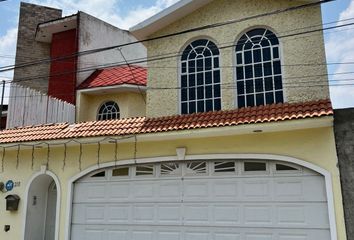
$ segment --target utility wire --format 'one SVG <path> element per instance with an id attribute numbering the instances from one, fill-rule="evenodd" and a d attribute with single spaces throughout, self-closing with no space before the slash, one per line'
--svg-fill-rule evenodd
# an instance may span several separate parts
<path id="1" fill-rule="evenodd" d="M 10 71 L 16 69 L 36 65 L 49 62 L 54 61 L 73 58 L 79 56 L 87 55 L 99 52 L 102 52 L 118 48 L 146 42 L 153 41 L 165 38 L 168 38 L 189 33 L 223 26 L 242 22 L 257 18 L 260 18 L 274 15 L 287 12 L 301 9 L 316 6 L 325 3 L 335 1 L 333 0 L 321 0 L 314 2 L 305 4 L 287 8 L 277 10 L 252 16 L 239 19 L 235 19 L 217 23 L 206 25 L 185 30 L 173 33 L 145 39 L 117 45 L 108 47 L 100 48 L 89 50 L 79 52 L 65 56 L 60 57 L 51 59 L 52 58 L 43 59 L 39 61 L 29 62 L 17 65 L 11 65 L 0 68 L 0 72 Z"/>
<path id="2" fill-rule="evenodd" d="M 29 81 L 37 79 L 44 78 L 66 75 L 72 73 L 77 73 L 97 70 L 98 68 L 101 69 L 123 66 L 127 64 L 126 61 L 121 61 L 119 62 L 110 63 L 106 64 L 98 65 L 93 68 L 92 67 L 84 68 L 72 71 L 61 72 L 57 74 L 45 75 L 33 76 L 21 78 L 17 78 L 14 82 L 16 83 L 24 81 Z M 131 65 L 136 65 L 149 62 L 161 61 L 164 60 L 179 57 L 183 54 L 180 53 L 167 53 L 148 57 L 132 59 L 128 63 Z M 354 23 L 347 24 L 339 25 L 333 27 L 321 28 L 307 31 L 284 35 L 277 37 L 280 38 L 286 38 L 296 36 L 318 32 L 324 31 L 337 28 L 341 28 L 354 25 Z M 220 46 L 219 49 L 235 48 L 239 44 L 229 44 L 231 45 Z M 319 65 L 317 63 L 313 65 Z M 322 64 L 324 63 L 319 63 Z"/>

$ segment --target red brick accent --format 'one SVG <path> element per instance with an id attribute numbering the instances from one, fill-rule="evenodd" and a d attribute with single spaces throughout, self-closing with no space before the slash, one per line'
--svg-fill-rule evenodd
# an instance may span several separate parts
<path id="1" fill-rule="evenodd" d="M 75 104 L 76 73 L 77 67 L 77 58 L 75 55 L 74 57 L 61 60 L 55 60 L 51 62 L 49 83 L 48 90 L 48 95 L 52 96 L 70 103 Z M 66 56 L 70 56 L 73 54 L 77 53 L 77 42 L 76 29 L 75 29 L 53 34 L 51 46 L 51 58 L 55 59 Z"/>

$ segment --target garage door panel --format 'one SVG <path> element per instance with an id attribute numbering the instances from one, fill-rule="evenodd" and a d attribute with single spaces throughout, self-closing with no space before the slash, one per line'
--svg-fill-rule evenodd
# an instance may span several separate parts
<path id="1" fill-rule="evenodd" d="M 208 227 L 174 226 L 148 226 L 136 226 L 128 225 L 124 226 L 110 225 L 96 225 L 90 226 L 78 225 L 74 225 L 72 229 L 72 239 L 81 239 L 104 240 L 108 239 L 117 240 L 147 239 L 158 240 L 166 240 L 170 239 L 189 240 L 201 239 L 218 240 L 225 240 L 234 239 L 238 240 L 249 239 L 266 239 L 270 237 L 270 240 L 315 240 L 319 239 L 324 240 L 330 240 L 330 235 L 329 230 L 323 229 L 300 229 L 282 228 L 278 229 L 270 228 L 263 228 L 217 227 L 212 228 Z"/>
<path id="2" fill-rule="evenodd" d="M 188 163 L 178 163 L 178 170 L 168 175 L 159 175 L 160 164 L 155 164 L 153 176 L 136 176 L 130 175 L 121 179 L 108 175 L 113 171 L 107 170 L 104 178 L 87 178 L 83 181 L 75 182 L 72 221 L 72 240 L 90 239 L 149 240 L 235 240 L 245 239 L 258 240 L 326 240 L 330 240 L 328 209 L 324 178 L 312 171 L 301 170 L 293 172 L 276 172 L 270 168 L 261 173 L 248 173 L 241 170 L 223 173 L 221 172 L 213 173 L 213 164 L 205 164 L 201 161 L 198 166 L 202 163 L 203 171 L 197 171 L 187 167 Z M 130 172 L 134 174 L 135 165 Z M 236 166 L 242 166 L 237 162 Z"/>
<path id="3" fill-rule="evenodd" d="M 75 186 L 74 201 L 75 202 L 83 202 L 83 201 L 87 202 L 104 201 L 106 198 L 106 192 L 107 194 L 106 187 L 106 183 L 102 182 L 103 183 L 82 183 Z"/>
<path id="4" fill-rule="evenodd" d="M 287 199 L 293 201 L 295 200 L 300 201 L 326 201 L 327 197 L 326 196 L 325 184 L 322 177 L 318 176 L 307 176 L 303 177 L 274 178 L 274 198 L 278 199 L 283 201 Z"/>
<path id="5" fill-rule="evenodd" d="M 129 235 L 129 231 L 127 230 L 109 230 L 107 231 L 108 233 L 108 238 L 106 239 L 111 240 L 130 240 Z"/>

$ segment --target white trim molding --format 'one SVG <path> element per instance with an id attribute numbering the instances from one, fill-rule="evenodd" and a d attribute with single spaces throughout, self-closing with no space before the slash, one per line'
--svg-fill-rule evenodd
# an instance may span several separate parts
<path id="1" fill-rule="evenodd" d="M 24 201 L 24 208 L 25 210 L 23 220 L 22 239 L 25 239 L 26 224 L 27 212 L 27 206 L 29 202 L 28 196 L 29 192 L 29 190 L 34 180 L 38 177 L 42 175 L 47 175 L 51 177 L 54 181 L 56 185 L 57 191 L 56 209 L 55 230 L 55 240 L 59 240 L 59 232 L 61 201 L 61 188 L 59 179 L 53 172 L 49 171 L 48 171 L 46 166 L 41 166 L 41 170 L 34 174 L 33 174 L 31 178 L 29 179 L 25 190 Z"/>
<path id="2" fill-rule="evenodd" d="M 204 155 L 186 155 L 184 159 L 190 161 L 230 159 L 237 160 L 237 159 L 248 160 L 257 159 L 278 161 L 296 164 L 312 170 L 324 176 L 325 180 L 329 218 L 331 240 L 337 240 L 337 231 L 335 213 L 334 199 L 332 183 L 332 177 L 330 172 L 318 166 L 303 160 L 294 157 L 277 155 L 267 154 L 208 154 Z M 167 156 L 165 157 L 144 158 L 136 159 L 129 159 L 116 162 L 103 163 L 103 164 L 92 166 L 84 170 L 70 179 L 68 185 L 67 205 L 65 223 L 66 221 L 65 232 L 65 240 L 70 240 L 71 228 L 71 222 L 72 206 L 74 183 L 81 178 L 90 173 L 99 169 L 107 168 L 117 166 L 137 164 L 162 162 L 171 161 L 179 161 L 177 156 Z"/>

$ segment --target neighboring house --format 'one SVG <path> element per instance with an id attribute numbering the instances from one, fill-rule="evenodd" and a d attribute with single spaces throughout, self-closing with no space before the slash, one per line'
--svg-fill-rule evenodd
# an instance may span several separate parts
<path id="1" fill-rule="evenodd" d="M 15 69 L 14 76 L 14 84 L 11 89 L 10 98 L 10 112 L 8 120 L 8 128 L 57 122 L 75 122 L 76 88 L 84 81 L 98 68 L 118 64 L 122 65 L 129 61 L 146 58 L 146 48 L 141 44 L 136 44 L 118 49 L 96 52 L 90 51 L 100 48 L 104 48 L 137 41 L 128 31 L 122 30 L 94 17 L 82 12 L 69 16 L 62 17 L 61 10 L 21 2 L 16 59 L 16 65 L 21 66 Z M 57 108 L 59 111 L 51 112 L 51 108 Z M 27 64 L 34 61 L 38 64 Z"/>
<path id="2" fill-rule="evenodd" d="M 344 209 L 346 224 L 347 235 L 347 239 L 350 240 L 354 239 L 354 108 L 348 109 L 341 109 L 335 110 L 334 119 L 334 126 L 337 149 L 338 158 L 341 177 L 342 188 Z"/>
<path id="3" fill-rule="evenodd" d="M 333 111 L 329 97 L 327 73 L 322 32 L 302 33 L 317 28 L 321 21 L 321 7 L 316 1 L 272 0 L 181 0 L 167 9 L 132 28 L 131 32 L 138 40 L 155 39 L 144 42 L 148 53 L 148 69 L 134 65 L 100 69 L 80 81 L 76 94 L 78 124 L 58 123 L 5 130 L 1 132 L 0 179 L 10 189 L 2 194 L 3 198 L 21 198 L 18 211 L 6 211 L 5 201 L 0 202 L 0 226 L 5 226 L 5 231 L 0 232 L 0 239 L 72 239 L 187 240 L 207 239 L 214 240 L 246 239 L 251 240 L 346 240 L 341 186 L 333 127 Z M 192 28 L 227 22 L 195 31 L 187 31 Z"/>

